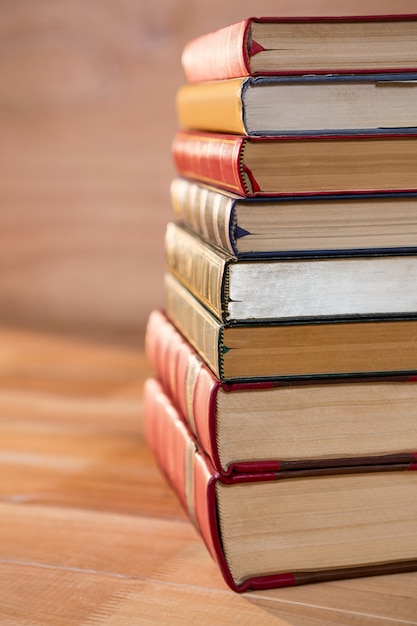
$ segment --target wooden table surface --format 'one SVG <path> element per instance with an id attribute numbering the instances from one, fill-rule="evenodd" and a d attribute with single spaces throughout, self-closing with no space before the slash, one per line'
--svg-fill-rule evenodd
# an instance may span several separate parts
<path id="1" fill-rule="evenodd" d="M 149 371 L 143 354 L 137 349 L 65 337 L 0 328 L 0 626 L 121 625 L 262 625 L 320 626 L 333 625 L 417 625 L 417 573 L 338 582 L 237 595 L 228 589 L 201 541 L 159 473 L 146 446 L 141 426 L 141 395 L 143 382 Z"/>

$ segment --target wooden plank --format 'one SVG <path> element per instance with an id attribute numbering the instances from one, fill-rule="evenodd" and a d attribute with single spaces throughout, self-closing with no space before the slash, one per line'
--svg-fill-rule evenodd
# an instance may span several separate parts
<path id="1" fill-rule="evenodd" d="M 130 581 L 97 574 L 78 572 L 74 569 L 61 570 L 35 565 L 24 565 L 17 563 L 0 563 L 0 623 L 4 626 L 70 626 L 87 623 L 90 619 L 97 624 L 107 607 L 115 606 L 118 595 L 123 595 L 125 587 L 129 588 Z"/>
<path id="2" fill-rule="evenodd" d="M 346 611 L 330 610 L 312 605 L 301 606 L 294 603 L 279 603 L 264 605 L 253 602 L 250 594 L 239 596 L 228 593 L 206 592 L 197 588 L 173 586 L 165 587 L 155 584 L 148 584 L 139 595 L 135 589 L 120 603 L 112 609 L 110 615 L 100 619 L 99 623 L 108 626 L 119 624 L 134 624 L 134 618 L 139 619 L 140 624 L 154 624 L 180 626 L 184 624 L 217 624 L 227 626 L 238 624 L 250 626 L 257 623 L 266 626 L 392 626 L 412 626 L 416 624 L 415 617 L 404 620 L 397 615 L 393 620 L 377 614 L 364 614 L 355 610 L 355 597 L 350 595 L 351 608 Z"/>
<path id="3" fill-rule="evenodd" d="M 237 624 L 244 626 L 252 626 L 257 623 L 267 626 L 287 626 L 291 623 L 248 602 L 244 596 L 239 596 L 230 592 L 207 592 L 196 587 L 164 586 L 152 582 L 142 585 L 139 589 L 136 584 L 125 590 L 125 594 L 108 610 L 108 614 L 100 617 L 96 623 L 93 617 L 85 626 L 92 626 L 97 623 L 108 626 L 123 625 L 139 625 L 182 626 L 186 624 L 204 626 L 211 624 L 218 626 L 229 626 Z"/>
<path id="4" fill-rule="evenodd" d="M 168 488 L 140 434 L 136 432 L 127 433 L 90 431 L 81 427 L 77 430 L 66 427 L 48 426 L 48 433 L 43 424 L 5 422 L 3 419 L 0 423 L 0 500 L 7 501 L 50 504 L 58 506 L 172 518 L 185 519 L 185 514 L 173 492 Z"/>
<path id="5" fill-rule="evenodd" d="M 1 561 L 36 563 L 51 567 L 85 569 L 108 575 L 144 578 L 153 576 L 160 568 L 164 571 L 170 561 L 180 559 L 182 553 L 194 555 L 196 563 L 199 559 L 213 574 L 212 583 L 218 582 L 216 569 L 195 530 L 189 523 L 178 520 L 165 520 L 154 517 L 144 517 L 87 511 L 80 509 L 10 503 L 0 503 L 0 529 Z"/>
<path id="6" fill-rule="evenodd" d="M 41 567 L 35 564 L 0 563 L 0 618 L 2 626 L 15 626 L 20 623 L 29 626 L 70 626 L 74 624 L 111 626 L 166 625 L 174 626 L 215 624 L 221 626 L 229 626 L 237 623 L 248 626 L 257 623 L 267 626 L 411 626 L 416 624 L 415 613 L 404 619 L 400 608 L 393 618 L 386 618 L 377 614 L 362 613 L 357 607 L 355 595 L 349 595 L 350 607 L 344 611 L 306 604 L 291 600 L 263 603 L 253 594 L 238 595 L 226 590 L 208 590 L 191 585 L 187 586 L 113 576 L 71 568 L 58 570 L 51 567 Z"/>
<path id="7" fill-rule="evenodd" d="M 143 353 L 138 350 L 98 344 L 72 338 L 18 331 L 4 331 L 0 332 L 0 380 L 3 388 L 0 396 L 0 498 L 93 509 L 182 518 L 186 517 L 173 494 L 168 489 L 145 444 L 140 416 L 143 381 L 150 371 Z"/>
<path id="8" fill-rule="evenodd" d="M 7 565 L 0 563 L 0 619 L 2 626 L 15 626 L 20 623 L 29 626 L 73 626 L 78 623 L 84 626 L 95 626 L 102 624 L 126 626 L 151 625 L 175 626 L 184 624 L 230 626 L 237 617 L 243 626 L 250 626 L 261 618 L 263 626 L 284 626 L 289 623 L 267 614 L 260 608 L 246 602 L 244 598 L 228 592 L 207 592 L 197 587 L 187 587 L 108 576 L 71 569 L 58 571 L 50 568 L 42 568 L 32 565 L 11 564 Z"/>
<path id="9" fill-rule="evenodd" d="M 0 499 L 53 504 L 60 506 L 181 518 L 186 518 L 174 494 L 168 489 L 144 441 L 140 419 L 141 397 L 74 397 L 63 398 L 59 395 L 32 392 L 22 394 L 13 391 L 0 393 Z"/>
<path id="10" fill-rule="evenodd" d="M 242 596 L 246 601 L 245 615 L 249 606 L 285 619 L 292 624 L 308 624 L 310 619 L 327 624 L 377 624 L 381 623 L 414 624 L 417 614 L 417 575 L 411 574 L 326 583 L 300 587 L 248 593 L 241 596 L 228 590 L 223 582 L 217 569 L 191 525 L 187 523 L 134 516 L 60 509 L 49 507 L 7 504 L 0 504 L 0 543 L 2 547 L 0 563 L 40 566 L 55 570 L 59 579 L 61 571 L 72 570 L 117 578 L 131 578 L 149 582 L 150 589 L 163 589 L 163 597 L 175 606 L 180 616 L 187 605 L 189 591 L 203 598 L 198 602 L 211 604 L 216 592 L 234 597 L 233 604 L 238 614 Z M 147 593 L 148 610 L 152 610 L 152 594 Z M 138 600 L 133 597 L 130 602 L 138 608 Z M 221 607 L 228 603 L 222 594 Z"/>
<path id="11" fill-rule="evenodd" d="M 144 378 L 150 373 L 150 368 L 143 353 L 139 348 L 139 344 L 143 343 L 143 337 L 138 338 L 138 344 L 131 347 L 105 341 L 98 343 L 92 340 L 44 332 L 35 333 L 30 331 L 14 328 L 0 327 L 0 384 L 3 389 L 16 389 L 28 391 L 45 391 L 49 394 L 84 395 L 90 396 L 100 395 L 102 399 L 116 394 L 126 396 L 133 395 L 138 399 Z"/>
<path id="12" fill-rule="evenodd" d="M 149 370 L 142 353 L 131 349 L 48 335 L 0 331 L 0 560 L 0 624 L 13 625 L 121 624 L 248 624 L 304 626 L 340 625 L 353 626 L 407 626 L 417 623 L 417 574 L 352 580 L 237 595 L 228 589 L 204 545 L 157 468 L 144 440 L 141 422 L 141 389 Z"/>
<path id="13" fill-rule="evenodd" d="M 265 610 L 269 610 L 298 625 L 311 624 L 340 624 L 364 626 L 380 624 L 411 625 L 417 624 L 417 573 L 402 575 L 373 577 L 353 580 L 333 581 L 329 583 L 311 585 L 282 590 L 271 590 L 253 593 L 249 600 Z"/>

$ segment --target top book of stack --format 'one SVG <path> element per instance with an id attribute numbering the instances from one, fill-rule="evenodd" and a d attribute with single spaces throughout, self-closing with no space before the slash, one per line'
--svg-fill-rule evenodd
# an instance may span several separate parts
<path id="1" fill-rule="evenodd" d="M 291 18 L 250 18 L 191 40 L 184 48 L 182 59 L 183 68 L 188 82 L 195 82 L 263 75 L 326 74 L 336 73 L 417 72 L 417 14 L 403 15 Z"/>

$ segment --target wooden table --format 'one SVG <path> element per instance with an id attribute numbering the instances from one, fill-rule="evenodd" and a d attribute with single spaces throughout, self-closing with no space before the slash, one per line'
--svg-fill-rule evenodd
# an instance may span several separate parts
<path id="1" fill-rule="evenodd" d="M 331 625 L 417 625 L 417 573 L 347 581 L 239 595 L 228 590 L 206 549 L 159 473 L 144 442 L 141 423 L 141 389 L 149 370 L 140 349 L 44 334 L 0 328 L 0 626 L 122 625 L 258 625 L 324 626 Z"/>

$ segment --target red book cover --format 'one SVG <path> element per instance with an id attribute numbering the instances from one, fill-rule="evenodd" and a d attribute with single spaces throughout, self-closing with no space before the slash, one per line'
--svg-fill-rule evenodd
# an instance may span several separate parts
<path id="1" fill-rule="evenodd" d="M 226 391 L 240 390 L 243 386 L 246 390 L 270 388 L 274 385 L 269 382 L 239 383 L 231 384 L 221 383 L 204 363 L 190 345 L 177 330 L 162 311 L 156 310 L 150 314 L 146 334 L 146 342 L 145 346 L 148 359 L 166 391 L 175 402 L 191 430 L 197 438 L 204 449 L 210 456 L 217 469 L 222 470 L 218 452 L 216 426 L 216 408 L 217 394 L 220 388 Z M 279 466 L 278 461 L 272 460 L 267 464 L 250 463 L 249 467 L 253 471 L 269 469 L 276 470 Z M 243 463 L 230 467 L 228 473 L 247 470 L 247 464 Z"/>
<path id="2" fill-rule="evenodd" d="M 174 489 L 190 518 L 203 538 L 210 553 L 219 566 L 225 580 L 232 589 L 239 592 L 257 589 L 280 587 L 332 579 L 417 570 L 417 558 L 392 562 L 364 563 L 353 566 L 313 571 L 279 571 L 279 563 L 276 571 L 260 575 L 249 576 L 242 580 L 235 580 L 223 544 L 218 502 L 217 483 L 233 487 L 234 485 L 275 482 L 326 475 L 366 474 L 378 472 L 394 473 L 417 469 L 417 464 L 362 467 L 301 471 L 253 473 L 240 474 L 226 477 L 216 472 L 209 458 L 204 454 L 156 379 L 148 379 L 145 384 L 144 397 L 144 426 L 148 443 L 160 468 Z M 279 523 L 275 532 L 280 533 Z M 304 514 L 308 517 L 308 511 Z"/>
<path id="3" fill-rule="evenodd" d="M 248 191 L 242 175 L 242 152 L 246 138 L 242 136 L 211 133 L 199 133 L 191 131 L 179 131 L 174 138 L 172 149 L 174 163 L 179 174 L 185 178 L 197 179 L 202 182 L 212 185 L 243 195 L 247 195 Z"/>
<path id="4" fill-rule="evenodd" d="M 393 24 L 401 22 L 416 22 L 417 15 L 376 15 L 371 16 L 285 17 L 253 17 L 192 39 L 185 45 L 182 56 L 182 66 L 188 82 L 208 81 L 259 75 L 270 75 L 348 73 L 356 72 L 369 73 L 376 70 L 371 59 L 373 55 L 364 49 L 364 41 L 358 41 L 354 25 L 359 24 L 365 27 L 364 31 L 369 30 L 371 40 L 378 42 L 378 35 L 372 34 L 374 24 L 389 22 Z M 340 62 L 340 54 L 343 58 L 343 50 L 335 51 L 333 60 L 331 52 L 327 54 L 327 67 L 314 66 L 314 61 L 308 60 L 308 44 L 306 50 L 306 65 L 295 70 L 293 66 L 286 67 L 285 62 L 279 63 L 272 69 L 255 70 L 251 66 L 251 59 L 261 52 L 265 52 L 267 48 L 258 41 L 252 32 L 252 26 L 261 23 L 286 25 L 289 33 L 296 25 L 311 24 L 314 37 L 314 29 L 321 25 L 330 25 L 347 24 L 352 40 L 356 42 L 356 53 L 351 65 L 347 67 Z M 410 59 L 406 56 L 398 58 L 398 65 L 391 61 L 389 52 L 387 52 L 385 66 L 383 60 L 377 67 L 378 71 L 415 71 L 417 67 L 417 58 Z M 401 38 L 398 38 L 398 48 L 401 48 Z M 396 36 L 391 28 L 391 38 Z M 357 53 L 363 49 L 363 55 Z M 349 30 L 349 25 L 354 26 Z"/>
<path id="5" fill-rule="evenodd" d="M 415 165 L 417 157 L 417 132 L 413 129 L 377 130 L 368 132 L 326 133 L 293 133 L 278 135 L 250 136 L 188 130 L 178 131 L 174 137 L 172 145 L 173 161 L 179 176 L 235 193 L 243 197 L 316 196 L 356 194 L 374 194 L 416 192 Z M 374 164 L 377 159 L 380 167 L 375 169 Z"/>
<path id="6" fill-rule="evenodd" d="M 291 388 L 303 386 L 307 390 L 310 403 L 322 404 L 324 412 L 325 400 L 318 396 L 312 399 L 311 390 L 314 385 L 316 389 L 329 389 L 334 383 L 328 379 L 317 379 L 313 382 L 304 380 L 259 381 L 239 383 L 221 383 L 203 362 L 192 347 L 169 320 L 163 311 L 155 310 L 150 314 L 146 335 L 146 349 L 147 357 L 166 394 L 171 398 L 176 409 L 210 459 L 217 472 L 226 475 L 245 472 L 249 473 L 283 470 L 309 467 L 346 465 L 351 462 L 358 463 L 358 454 L 355 459 L 331 456 L 315 460 L 272 458 L 237 460 L 226 465 L 222 462 L 219 450 L 219 436 L 217 424 L 218 402 L 218 393 L 235 394 L 245 393 L 250 391 L 260 393 L 279 388 L 285 393 Z M 393 387 L 401 392 L 402 399 L 405 383 L 411 393 L 407 401 L 406 414 L 410 414 L 406 419 L 413 419 L 415 399 L 414 392 L 417 377 L 397 376 L 378 377 L 362 376 L 359 380 L 361 387 L 367 385 L 368 402 L 376 402 L 373 394 L 379 392 L 371 389 L 373 383 L 385 385 L 390 398 L 391 406 L 397 415 L 397 427 L 404 415 L 399 404 L 395 405 Z M 407 435 L 407 445 L 411 446 L 410 450 L 399 453 L 395 451 L 383 454 L 362 455 L 360 459 L 361 464 L 380 463 L 412 463 L 417 461 L 417 454 L 413 454 L 415 439 Z M 365 421 L 365 415 L 361 409 L 360 400 L 356 399 L 351 385 L 349 389 L 349 413 L 361 411 L 361 424 Z M 346 387 L 358 382 L 358 378 L 348 377 L 334 381 Z M 336 406 L 340 406 L 343 401 L 342 397 L 335 392 L 334 399 Z M 353 432 L 355 428 L 351 419 L 349 429 Z M 405 421 L 401 423 L 404 430 L 409 429 Z M 301 413 L 301 402 L 299 398 L 299 420 Z M 277 401 L 280 405 L 284 402 L 283 398 Z M 282 411 L 288 411 L 288 407 L 283 406 Z M 414 383 L 413 388 L 407 386 Z M 306 419 L 314 419 L 309 415 Z M 280 416 L 276 415 L 279 423 Z"/>
<path id="7" fill-rule="evenodd" d="M 247 19 L 194 39 L 186 44 L 182 56 L 182 63 L 186 77 L 189 82 L 195 82 L 209 80 L 225 79 L 233 77 L 241 77 L 250 75 L 249 60 L 248 35 L 251 20 Z"/>

